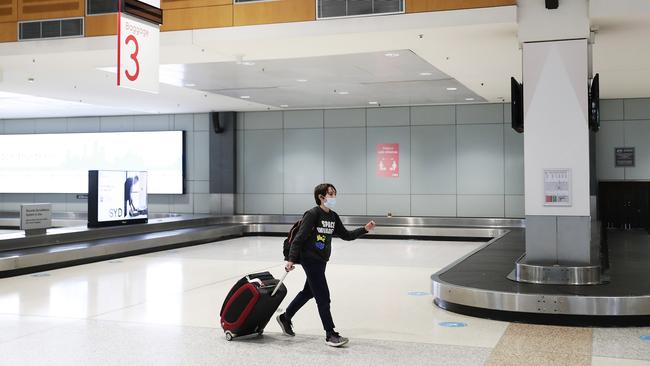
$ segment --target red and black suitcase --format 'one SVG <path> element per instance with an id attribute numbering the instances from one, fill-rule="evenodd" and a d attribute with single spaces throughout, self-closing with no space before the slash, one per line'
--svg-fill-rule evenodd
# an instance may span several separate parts
<path id="1" fill-rule="evenodd" d="M 229 292 L 220 311 L 221 324 L 228 342 L 236 337 L 263 333 L 265 327 L 287 294 L 287 290 L 283 283 L 286 273 L 280 281 L 268 272 L 263 272 L 248 275 L 239 280 Z"/>

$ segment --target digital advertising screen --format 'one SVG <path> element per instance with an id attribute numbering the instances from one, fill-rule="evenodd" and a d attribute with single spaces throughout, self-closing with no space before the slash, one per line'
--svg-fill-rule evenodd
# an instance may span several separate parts
<path id="1" fill-rule="evenodd" d="M 184 177 L 184 131 L 150 131 L 148 132 L 119 132 L 0 135 L 0 193 L 88 193 L 88 170 L 115 170 L 148 171 L 148 194 L 182 194 Z"/>
<path id="2" fill-rule="evenodd" d="M 148 174 L 144 171 L 88 171 L 88 226 L 105 226 L 147 222 L 148 217 L 147 194 L 147 186 Z"/>

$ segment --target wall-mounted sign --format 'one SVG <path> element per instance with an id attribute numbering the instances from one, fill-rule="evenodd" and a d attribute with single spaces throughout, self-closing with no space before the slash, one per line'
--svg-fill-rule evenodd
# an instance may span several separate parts
<path id="1" fill-rule="evenodd" d="M 399 143 L 376 144 L 376 176 L 381 177 L 399 177 Z"/>
<path id="2" fill-rule="evenodd" d="M 615 167 L 635 167 L 635 147 L 615 147 Z"/>
<path id="3" fill-rule="evenodd" d="M 571 169 L 545 169 L 543 174 L 544 176 L 544 206 L 571 206 Z"/>

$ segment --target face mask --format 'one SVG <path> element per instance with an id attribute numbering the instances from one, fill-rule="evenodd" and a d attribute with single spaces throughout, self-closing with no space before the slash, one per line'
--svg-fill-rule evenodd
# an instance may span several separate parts
<path id="1" fill-rule="evenodd" d="M 336 198 L 327 198 L 324 204 L 326 207 L 331 209 L 335 207 L 336 203 Z"/>

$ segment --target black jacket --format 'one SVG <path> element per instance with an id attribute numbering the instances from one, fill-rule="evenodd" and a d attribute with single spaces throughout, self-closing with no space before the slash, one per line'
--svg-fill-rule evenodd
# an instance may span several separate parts
<path id="1" fill-rule="evenodd" d="M 349 231 L 343 225 L 338 215 L 333 211 L 326 212 L 318 206 L 316 206 L 305 213 L 301 224 L 297 234 L 291 245 L 289 256 L 289 260 L 293 262 L 302 261 L 303 259 L 314 260 L 321 262 L 327 262 L 331 254 L 331 239 L 334 234 L 344 240 L 348 241 L 353 240 L 367 233 L 364 227 Z"/>

